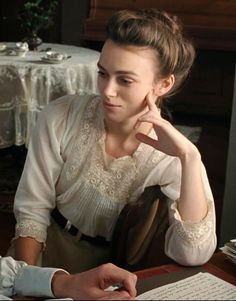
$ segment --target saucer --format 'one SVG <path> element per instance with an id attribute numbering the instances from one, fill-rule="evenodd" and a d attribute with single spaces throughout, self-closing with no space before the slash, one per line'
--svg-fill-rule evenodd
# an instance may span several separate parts
<path id="1" fill-rule="evenodd" d="M 25 57 L 25 55 L 26 55 L 28 51 L 26 50 L 19 49 L 15 49 L 15 54 L 16 56 Z"/>
<path id="2" fill-rule="evenodd" d="M 42 57 L 41 60 L 46 63 L 53 64 L 57 64 L 61 63 L 65 61 L 65 59 L 59 59 L 61 60 L 55 59 L 44 57 Z"/>
<path id="3" fill-rule="evenodd" d="M 60 61 L 67 57 L 67 55 L 65 54 L 53 51 L 47 51 L 46 54 L 46 58 L 54 60 L 60 60 Z"/>
<path id="4" fill-rule="evenodd" d="M 70 58 L 72 57 L 70 56 L 65 56 L 61 59 L 55 58 L 45 57 L 41 57 L 41 60 L 46 63 L 54 64 L 58 64 L 66 61 Z"/>
<path id="5" fill-rule="evenodd" d="M 7 48 L 6 51 L 7 55 L 11 56 L 15 56 L 24 57 L 27 53 L 28 51 L 23 49 L 15 48 Z"/>

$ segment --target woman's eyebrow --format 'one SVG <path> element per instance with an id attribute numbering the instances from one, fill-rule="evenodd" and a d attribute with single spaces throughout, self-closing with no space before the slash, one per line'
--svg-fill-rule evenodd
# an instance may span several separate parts
<path id="1" fill-rule="evenodd" d="M 97 64 L 98 68 L 100 68 L 104 70 L 106 69 L 103 67 L 102 66 L 99 61 Z"/>
<path id="2" fill-rule="evenodd" d="M 114 73 L 119 74 L 127 74 L 131 75 L 138 76 L 135 72 L 127 70 L 119 70 Z M 106 71 L 106 70 L 100 63 L 99 61 L 97 64 L 98 68 L 102 69 L 102 70 Z"/>

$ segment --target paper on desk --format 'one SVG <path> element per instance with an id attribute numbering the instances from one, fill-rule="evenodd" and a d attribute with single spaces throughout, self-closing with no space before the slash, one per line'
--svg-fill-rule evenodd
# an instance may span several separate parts
<path id="1" fill-rule="evenodd" d="M 198 274 L 170 284 L 162 286 L 144 293 L 136 297 L 136 300 L 236 300 L 236 286 L 233 285 L 209 273 L 204 273 L 200 272 Z"/>

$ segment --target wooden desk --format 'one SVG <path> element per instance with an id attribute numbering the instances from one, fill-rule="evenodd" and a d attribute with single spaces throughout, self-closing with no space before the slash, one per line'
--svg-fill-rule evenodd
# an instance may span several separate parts
<path id="1" fill-rule="evenodd" d="M 233 264 L 228 260 L 226 255 L 220 251 L 216 253 L 212 256 L 212 257 L 208 263 L 213 266 L 218 268 L 218 269 L 222 270 L 228 274 L 234 277 L 236 281 L 236 265 Z"/>
<path id="2" fill-rule="evenodd" d="M 225 260 L 226 256 L 221 252 L 217 252 L 219 253 L 214 254 L 210 261 L 206 264 L 202 266 L 198 267 L 187 267 L 181 266 L 177 264 L 169 264 L 154 268 L 146 269 L 134 273 L 138 276 L 137 287 L 137 291 L 138 295 L 142 293 L 155 287 L 167 284 L 193 275 L 199 272 L 208 272 L 232 284 L 236 285 L 236 266 Z M 24 297 L 24 300 L 42 300 L 42 298 Z M 14 297 L 14 300 L 22 300 L 22 296 Z"/>
<path id="3" fill-rule="evenodd" d="M 147 269 L 141 271 L 135 272 L 138 277 L 137 288 L 138 295 L 142 293 L 155 287 L 160 286 L 174 282 L 201 272 L 208 272 L 236 286 L 236 266 L 235 266 L 226 260 L 226 256 L 221 252 L 216 252 L 207 264 L 197 267 L 186 267 L 176 264 L 172 264 L 164 265 L 159 267 Z"/>

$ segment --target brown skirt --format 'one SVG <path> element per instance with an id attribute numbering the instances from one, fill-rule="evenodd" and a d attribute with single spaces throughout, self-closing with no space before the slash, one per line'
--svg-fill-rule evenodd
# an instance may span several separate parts
<path id="1" fill-rule="evenodd" d="M 95 267 L 101 264 L 109 262 L 109 255 L 110 251 L 108 247 L 95 246 L 86 241 L 80 240 L 78 236 L 74 236 L 62 229 L 53 221 L 48 230 L 46 245 L 46 247 L 42 255 L 42 266 L 49 267 L 57 267 L 62 268 L 66 270 L 71 273 L 75 273 L 84 271 Z"/>

